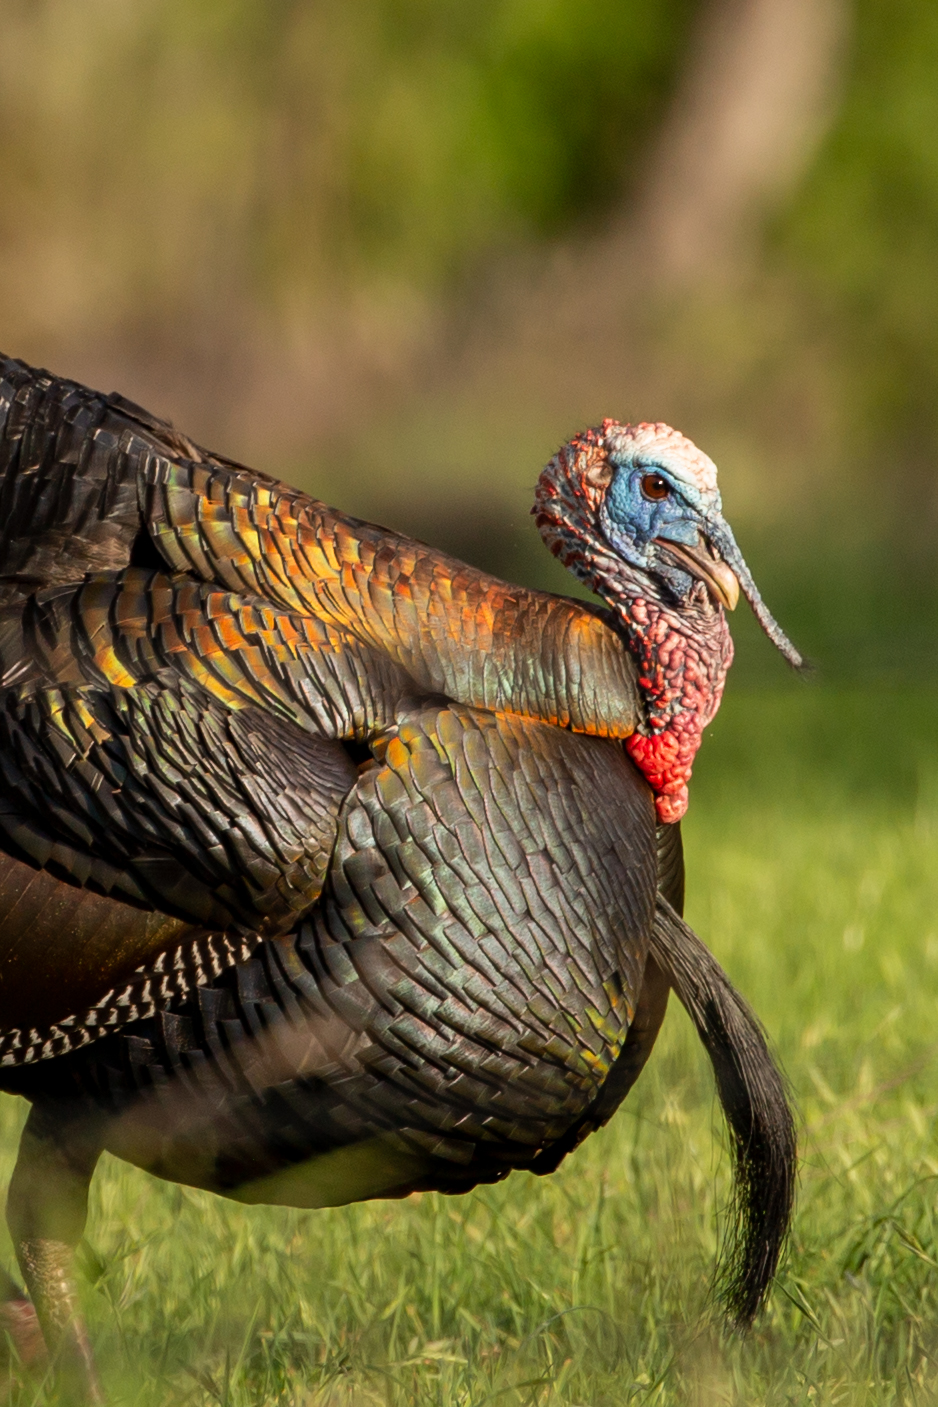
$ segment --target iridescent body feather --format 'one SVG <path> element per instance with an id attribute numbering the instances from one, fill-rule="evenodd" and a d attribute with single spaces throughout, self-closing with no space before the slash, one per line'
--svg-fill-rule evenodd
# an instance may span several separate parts
<path id="1" fill-rule="evenodd" d="M 35 1101 L 11 1195 L 14 1238 L 49 1333 L 65 1334 L 77 1378 L 90 1373 L 79 1329 L 65 1331 L 40 1265 L 65 1263 L 42 1227 L 42 1159 L 89 1167 L 104 1147 L 160 1174 L 240 1198 L 314 1206 L 428 1188 L 458 1192 L 521 1167 L 547 1172 L 621 1102 L 650 1052 L 673 984 L 709 1040 L 707 985 L 718 981 L 680 925 L 683 871 L 677 820 L 701 729 L 715 711 L 731 651 L 719 598 L 736 580 L 705 458 L 665 427 L 604 427 L 568 445 L 541 477 L 536 513 L 548 545 L 608 600 L 608 610 L 509 585 L 392 531 L 354 520 L 295 490 L 207 452 L 138 408 L 6 360 L 0 367 L 0 1062 L 3 1086 Z M 790 1204 L 791 1140 L 783 1098 L 750 1017 L 727 1006 L 718 1041 L 753 1045 L 731 1098 L 765 1133 L 783 1193 L 759 1263 L 733 1301 L 743 1319 L 754 1313 L 775 1263 Z M 660 468 L 689 494 L 660 530 L 691 556 L 648 576 L 648 525 L 618 478 L 629 433 L 645 454 L 667 441 Z M 735 1111 L 740 1169 L 756 1156 Z M 695 571 L 696 513 L 712 555 Z"/>

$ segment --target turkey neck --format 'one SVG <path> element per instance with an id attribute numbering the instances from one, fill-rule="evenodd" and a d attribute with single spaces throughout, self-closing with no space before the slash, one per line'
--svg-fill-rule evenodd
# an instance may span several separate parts
<path id="1" fill-rule="evenodd" d="M 644 716 L 624 746 L 653 789 L 658 820 L 666 824 L 681 819 L 688 805 L 688 784 L 703 732 L 719 709 L 728 670 L 733 658 L 733 644 L 722 607 L 713 602 L 703 582 L 695 583 L 689 601 L 678 610 L 666 604 L 652 588 L 648 579 L 641 583 L 619 561 L 613 590 L 608 580 L 598 581 L 592 589 L 601 591 L 615 611 L 638 667 Z"/>
<path id="2" fill-rule="evenodd" d="M 667 824 L 681 819 L 688 805 L 687 785 L 703 731 L 717 713 L 734 648 L 722 607 L 712 600 L 703 582 L 695 582 L 687 601 L 679 607 L 666 601 L 653 578 L 635 569 L 610 550 L 589 518 L 585 492 L 541 480 L 535 511 L 538 527 L 549 548 L 569 570 L 610 605 L 637 666 L 643 710 L 635 731 L 625 742 L 626 751 L 645 776 L 654 793 L 658 821 Z"/>

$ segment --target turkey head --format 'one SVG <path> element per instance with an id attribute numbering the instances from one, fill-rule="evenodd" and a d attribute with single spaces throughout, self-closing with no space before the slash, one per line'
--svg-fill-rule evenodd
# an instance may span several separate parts
<path id="1" fill-rule="evenodd" d="M 804 669 L 804 661 L 767 609 L 724 517 L 715 464 L 688 439 L 663 423 L 624 425 L 610 419 L 576 436 L 554 456 L 539 478 L 533 512 L 544 542 L 567 568 L 612 607 L 638 666 L 645 713 L 625 747 L 654 790 L 658 819 L 665 824 L 680 819 L 687 807 L 687 785 L 702 733 L 718 709 L 734 649 L 724 613 L 735 608 L 741 588 L 764 631 L 794 668 Z"/>

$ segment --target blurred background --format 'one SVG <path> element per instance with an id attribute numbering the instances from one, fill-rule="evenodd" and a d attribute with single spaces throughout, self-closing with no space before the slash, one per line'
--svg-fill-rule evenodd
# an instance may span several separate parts
<path id="1" fill-rule="evenodd" d="M 739 650 L 724 705 L 696 765 L 687 825 L 689 916 L 765 1021 L 798 1100 L 803 1159 L 796 1231 L 763 1329 L 743 1345 L 703 1328 L 719 1210 L 729 1197 L 708 1069 L 685 1018 L 674 1010 L 645 1076 L 614 1122 L 543 1182 L 522 1175 L 466 1198 L 371 1204 L 317 1219 L 272 1209 L 242 1212 L 107 1162 L 92 1196 L 87 1305 L 105 1372 L 135 1402 L 425 1406 L 499 1401 L 510 1407 L 738 1404 L 882 1407 L 938 1401 L 938 1091 L 934 993 L 938 976 L 938 474 L 938 7 L 933 0 L 76 0 L 0 0 L 0 346 L 5 352 L 143 403 L 206 445 L 300 485 L 346 510 L 413 533 L 508 578 L 567 593 L 578 589 L 543 549 L 528 514 L 538 470 L 566 437 L 603 417 L 670 421 L 717 460 L 727 515 L 774 612 L 819 668 L 813 684 L 794 679 L 742 608 L 732 623 Z M 0 1173 L 10 1165 L 23 1101 L 0 1100 Z M 616 1345 L 576 1318 L 583 1306 L 601 1306 Z"/>
<path id="2" fill-rule="evenodd" d="M 727 513 L 773 608 L 830 679 L 934 675 L 938 661 L 933 561 L 938 515 L 938 9 L 926 0 L 478 0 L 110 0 L 0 0 L 0 345 L 11 354 L 142 402 L 208 445 L 297 483 L 351 511 L 416 533 L 502 575 L 561 590 L 575 590 L 542 550 L 527 514 L 539 467 L 573 430 L 603 418 L 668 420 L 700 443 L 719 464 Z M 782 683 L 785 671 L 741 620 L 737 683 Z"/>

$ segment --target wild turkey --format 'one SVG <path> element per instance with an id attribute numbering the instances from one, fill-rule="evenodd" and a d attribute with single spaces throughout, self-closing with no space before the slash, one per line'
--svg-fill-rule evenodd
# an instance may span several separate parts
<path id="1" fill-rule="evenodd" d="M 65 1374 L 93 1397 L 93 1372 L 71 1285 L 71 1254 L 83 1230 L 88 1182 L 103 1148 L 160 1175 L 246 1201 L 322 1206 L 425 1189 L 460 1192 L 519 1168 L 546 1173 L 617 1108 L 650 1054 L 673 985 L 711 1054 L 735 1152 L 739 1226 L 726 1289 L 730 1313 L 748 1323 L 770 1283 L 790 1214 L 795 1146 L 785 1093 L 753 1017 L 682 919 L 683 871 L 679 822 L 700 733 L 717 708 L 732 650 L 722 606 L 734 607 L 740 584 L 769 635 L 796 666 L 801 660 L 766 610 L 723 518 L 713 463 L 668 426 L 603 424 L 566 444 L 540 477 L 534 514 L 549 548 L 608 603 L 609 610 L 508 585 L 399 534 L 348 517 L 266 476 L 207 452 L 138 407 L 9 360 L 0 364 L 0 1086 L 33 1101 L 8 1199 L 8 1218 L 25 1283 Z"/>

